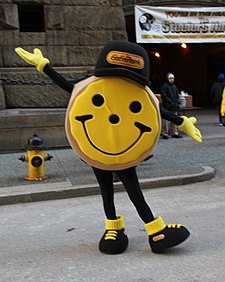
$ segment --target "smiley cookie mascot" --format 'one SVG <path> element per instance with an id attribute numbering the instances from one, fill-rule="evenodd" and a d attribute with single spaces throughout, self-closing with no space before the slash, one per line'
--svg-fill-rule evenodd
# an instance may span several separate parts
<path id="1" fill-rule="evenodd" d="M 150 246 L 153 252 L 158 253 L 162 252 L 168 248 L 175 246 L 186 240 L 190 232 L 180 224 L 165 224 L 161 216 L 155 217 L 145 200 L 138 181 L 135 167 L 151 153 L 159 138 L 161 126 L 161 117 L 175 123 L 179 128 L 197 142 L 201 142 L 201 134 L 195 126 L 196 118 L 177 117 L 159 106 L 158 101 L 149 88 L 149 69 L 148 56 L 145 50 L 136 44 L 125 41 L 113 41 L 106 45 L 102 50 L 97 61 L 93 75 L 74 85 L 64 78 L 52 68 L 49 60 L 43 56 L 39 49 L 35 49 L 32 54 L 21 48 L 16 48 L 16 53 L 29 64 L 36 66 L 37 70 L 46 74 L 63 89 L 71 94 L 65 121 L 65 126 L 67 137 L 71 146 L 81 159 L 92 166 L 100 187 L 106 219 L 105 224 L 105 231 L 99 243 L 99 251 L 108 254 L 118 254 L 124 252 L 128 245 L 128 241 L 122 216 L 117 215 L 114 203 L 114 190 L 112 176 L 112 172 L 116 171 L 139 215 L 143 222 L 148 235 Z"/>

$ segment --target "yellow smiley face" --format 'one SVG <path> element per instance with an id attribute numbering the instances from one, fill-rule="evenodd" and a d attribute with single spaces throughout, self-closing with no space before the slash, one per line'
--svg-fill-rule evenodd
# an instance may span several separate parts
<path id="1" fill-rule="evenodd" d="M 87 80 L 87 85 L 83 82 L 81 87 L 76 90 L 76 85 L 67 110 L 66 125 L 66 130 L 68 139 L 71 145 L 78 155 L 85 161 L 91 165 L 103 169 L 114 170 L 127 168 L 136 165 L 145 158 L 146 158 L 158 140 L 160 129 L 160 117 L 156 98 L 152 97 L 145 88 L 127 79 L 111 77 L 97 79 Z"/>

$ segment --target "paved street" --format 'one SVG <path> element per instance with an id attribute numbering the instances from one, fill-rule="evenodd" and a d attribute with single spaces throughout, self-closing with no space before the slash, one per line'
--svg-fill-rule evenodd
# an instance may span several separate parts
<path id="1" fill-rule="evenodd" d="M 116 193 L 116 199 L 117 209 L 119 214 L 123 215 L 129 240 L 129 246 L 126 252 L 120 255 L 104 255 L 98 251 L 98 242 L 104 230 L 104 216 L 100 196 L 92 196 L 61 200 L 2 206 L 0 208 L 1 219 L 0 236 L 0 270 L 1 276 L 0 281 L 8 282 L 41 281 L 88 281 L 131 281 L 135 282 L 160 281 L 170 282 L 193 281 L 223 282 L 225 278 L 225 246 L 224 242 L 225 234 L 224 215 L 225 179 L 217 180 L 213 180 L 196 184 L 166 188 L 145 190 L 146 197 L 156 215 L 161 215 L 167 223 L 174 222 L 182 223 L 189 228 L 191 235 L 189 239 L 181 245 L 162 255 L 153 254 L 149 248 L 146 234 L 141 221 L 125 193 Z"/>

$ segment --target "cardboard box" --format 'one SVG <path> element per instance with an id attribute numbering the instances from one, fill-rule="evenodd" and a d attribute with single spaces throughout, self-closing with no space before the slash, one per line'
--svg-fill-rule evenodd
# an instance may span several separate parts
<path id="1" fill-rule="evenodd" d="M 189 96 L 185 96 L 186 102 L 186 108 L 189 108 L 193 107 L 192 99 L 192 95 L 187 95 Z"/>

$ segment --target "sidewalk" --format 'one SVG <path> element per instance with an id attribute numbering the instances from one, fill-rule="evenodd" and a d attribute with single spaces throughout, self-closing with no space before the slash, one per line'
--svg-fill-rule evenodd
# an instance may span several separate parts
<path id="1" fill-rule="evenodd" d="M 140 164 L 137 169 L 142 188 L 144 189 L 173 186 L 208 180 L 215 176 L 216 171 L 212 163 L 209 159 L 209 155 L 213 160 L 219 155 L 218 151 L 206 151 L 213 148 L 217 149 L 215 142 L 221 142 L 225 137 L 225 128 L 217 126 L 217 111 L 210 109 L 205 110 L 195 110 L 186 112 L 187 116 L 195 116 L 197 119 L 197 127 L 201 130 L 203 137 L 203 142 L 199 143 L 193 142 L 190 138 L 183 134 L 183 138 L 176 140 L 171 138 L 167 140 L 160 139 L 158 144 L 155 149 L 153 158 Z M 0 205 L 55 199 L 84 196 L 98 194 L 99 190 L 97 182 L 91 168 L 79 159 L 70 148 L 67 149 L 52 150 L 46 151 L 54 157 L 50 162 L 45 162 L 45 171 L 49 179 L 38 182 L 28 181 L 24 179 L 27 172 L 27 163 L 22 163 L 17 159 L 26 152 L 16 153 L 0 154 Z M 123 191 L 122 184 L 119 182 L 115 184 L 115 191 Z"/>

